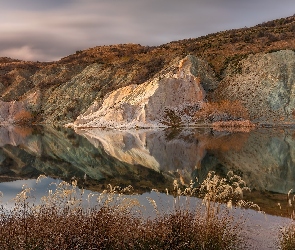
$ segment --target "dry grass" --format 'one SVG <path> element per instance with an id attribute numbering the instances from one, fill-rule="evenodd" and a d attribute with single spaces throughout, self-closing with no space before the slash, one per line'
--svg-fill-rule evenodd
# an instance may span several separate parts
<path id="1" fill-rule="evenodd" d="M 15 125 L 16 124 L 27 124 L 31 122 L 33 118 L 32 113 L 28 111 L 23 109 L 23 110 L 20 111 L 13 117 Z"/>
<path id="2" fill-rule="evenodd" d="M 280 238 L 279 243 L 280 249 L 285 250 L 291 250 L 295 249 L 295 225 L 293 222 L 292 224 L 285 228 L 280 232 Z"/>
<path id="3" fill-rule="evenodd" d="M 279 245 L 280 249 L 285 250 L 291 250 L 295 249 L 295 225 L 294 221 L 295 217 L 294 205 L 295 195 L 293 194 L 292 193 L 293 189 L 291 189 L 288 193 L 287 195 L 287 199 L 288 205 L 287 205 L 290 210 L 291 207 L 292 211 L 291 217 L 292 221 L 291 224 L 283 228 L 282 229 L 279 234 Z M 277 204 L 280 206 L 281 208 L 281 204 Z"/>
<path id="4" fill-rule="evenodd" d="M 149 203 L 153 205 L 155 214 L 154 218 L 148 218 L 142 215 L 143 208 L 139 201 L 127 195 L 133 192 L 132 187 L 122 188 L 109 186 L 102 194 L 89 194 L 87 200 L 83 198 L 83 190 L 78 189 L 76 180 L 70 184 L 63 182 L 56 184 L 56 189 L 50 190 L 47 196 L 43 197 L 38 205 L 31 201 L 32 197 L 30 189 L 26 188 L 15 197 L 15 205 L 13 209 L 7 210 L 3 207 L 1 208 L 0 227 L 0 243 L 1 249 L 243 249 L 246 244 L 243 240 L 243 221 L 234 217 L 229 209 L 221 209 L 221 202 L 226 202 L 230 208 L 232 204 L 247 204 L 241 200 L 243 190 L 247 189 L 244 182 L 237 176 L 231 173 L 224 179 L 211 172 L 208 177 L 200 186 L 196 187 L 192 181 L 184 190 L 180 188 L 177 181 L 174 182 L 173 193 L 176 202 L 182 195 L 191 196 L 199 193 L 203 198 L 203 204 L 197 205 L 194 210 L 187 208 L 176 208 L 171 212 L 162 214 L 158 209 L 156 202 L 150 198 Z"/>
<path id="5" fill-rule="evenodd" d="M 212 126 L 215 131 L 220 131 L 237 132 L 244 132 L 248 133 L 255 129 L 257 126 L 249 120 L 243 120 L 241 121 L 220 121 L 214 122 L 213 121 Z"/>

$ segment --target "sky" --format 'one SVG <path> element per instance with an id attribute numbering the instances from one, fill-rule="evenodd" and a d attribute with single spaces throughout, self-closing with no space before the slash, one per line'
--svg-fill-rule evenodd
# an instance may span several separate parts
<path id="1" fill-rule="evenodd" d="M 125 43 L 133 43 L 152 46 L 166 43 L 177 40 L 197 37 L 220 31 L 253 26 L 260 23 L 283 17 L 295 15 L 295 0 L 177 0 L 8 0 L 0 0 L 1 7 L 0 12 L 0 58 L 5 56 L 17 59 L 37 61 L 54 61 L 77 51 L 101 45 L 105 45 Z"/>

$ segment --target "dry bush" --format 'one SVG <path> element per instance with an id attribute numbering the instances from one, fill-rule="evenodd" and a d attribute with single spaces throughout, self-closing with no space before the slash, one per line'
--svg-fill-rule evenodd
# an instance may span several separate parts
<path id="1" fill-rule="evenodd" d="M 160 122 L 163 124 L 170 127 L 178 127 L 183 126 L 181 117 L 174 111 L 176 110 L 170 109 L 165 109 L 164 112 L 164 117 L 162 121 Z"/>
<path id="2" fill-rule="evenodd" d="M 292 224 L 285 228 L 280 232 L 279 245 L 279 249 L 286 250 L 294 250 L 295 248 L 295 225 L 293 222 Z"/>
<path id="3" fill-rule="evenodd" d="M 200 111 L 196 112 L 195 116 L 196 120 L 204 120 L 202 121 L 213 123 L 211 122 L 226 121 L 237 121 L 248 120 L 249 118 L 249 114 L 247 110 L 239 101 L 234 101 L 224 100 L 220 102 L 212 102 L 204 103 Z"/>
<path id="4" fill-rule="evenodd" d="M 249 132 L 257 127 L 257 126 L 250 121 L 248 120 L 244 120 L 242 121 L 221 121 L 213 122 L 212 125 L 213 129 L 217 131 L 226 131 L 224 130 L 231 132 Z"/>
<path id="5" fill-rule="evenodd" d="M 14 118 L 13 116 L 14 122 L 14 123 L 18 124 L 22 124 L 29 123 L 32 121 L 33 117 L 32 113 L 28 111 L 23 109 L 24 110 L 22 110 L 15 114 Z"/>
<path id="6" fill-rule="evenodd" d="M 287 203 L 288 210 L 290 209 L 292 210 L 291 219 L 292 219 L 291 224 L 281 229 L 280 233 L 279 234 L 279 239 L 278 246 L 279 244 L 279 249 L 286 250 L 291 250 L 295 249 L 295 225 L 294 221 L 295 217 L 294 204 L 294 198 L 295 196 L 292 197 L 292 193 L 293 189 L 292 189 L 288 192 L 287 197 Z M 278 205 L 279 206 L 282 210 L 280 202 Z"/>
<path id="7" fill-rule="evenodd" d="M 243 191 L 246 187 L 241 178 L 230 173 L 226 178 L 222 178 L 210 172 L 207 179 L 199 187 L 195 187 L 193 182 L 182 191 L 176 180 L 173 191 L 176 202 L 182 195 L 191 196 L 198 193 L 202 195 L 205 206 L 201 204 L 194 209 L 176 209 L 168 213 L 160 213 L 154 200 L 150 199 L 150 203 L 154 206 L 157 213 L 154 219 L 144 217 L 141 212 L 142 207 L 137 200 L 123 194 L 133 192 L 131 186 L 124 189 L 110 186 L 100 194 L 88 194 L 88 205 L 83 204 L 83 191 L 77 188 L 77 182 L 73 181 L 71 185 L 65 182 L 58 183 L 55 190 L 49 190 L 48 195 L 43 197 L 39 205 L 34 205 L 31 200 L 31 189 L 25 188 L 16 196 L 14 209 L 8 210 L 1 206 L 0 229 L 0 243 L 1 249 L 244 249 L 245 243 L 242 237 L 243 224 L 232 215 L 229 209 L 221 209 L 221 202 L 225 202 L 239 205 L 243 204 L 240 199 Z M 91 204 L 91 196 L 97 197 L 96 202 Z"/>

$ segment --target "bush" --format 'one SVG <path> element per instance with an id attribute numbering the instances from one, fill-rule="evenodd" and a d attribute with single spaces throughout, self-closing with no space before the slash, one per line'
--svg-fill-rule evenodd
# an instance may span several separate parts
<path id="1" fill-rule="evenodd" d="M 291 224 L 291 225 L 283 229 L 281 233 L 280 234 L 280 238 L 279 243 L 280 249 L 285 250 L 291 250 L 295 249 L 295 225 L 293 224 Z"/>
<path id="2" fill-rule="evenodd" d="M 196 112 L 195 117 L 198 120 L 202 120 L 206 122 L 210 122 L 227 121 L 238 121 L 247 120 L 249 119 L 249 115 L 247 110 L 239 101 L 235 101 L 223 100 L 225 101 L 217 102 L 209 102 L 204 104 L 200 111 Z"/>
<path id="3" fill-rule="evenodd" d="M 23 124 L 32 122 L 33 118 L 33 117 L 32 113 L 26 110 L 21 110 L 20 112 L 16 113 L 17 114 L 13 117 L 14 123 L 19 124 Z"/>
<path id="4" fill-rule="evenodd" d="M 164 117 L 162 121 L 160 122 L 163 124 L 170 127 L 179 127 L 183 125 L 182 123 L 182 119 L 181 118 L 174 110 L 170 109 L 165 109 L 164 112 Z"/>

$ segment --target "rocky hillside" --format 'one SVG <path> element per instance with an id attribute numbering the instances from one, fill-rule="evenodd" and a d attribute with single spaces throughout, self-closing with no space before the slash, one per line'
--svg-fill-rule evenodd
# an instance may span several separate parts
<path id="1" fill-rule="evenodd" d="M 270 123 L 294 123 L 295 113 L 295 54 L 291 49 L 270 53 L 259 53 L 254 55 L 250 55 L 243 59 L 236 65 L 230 65 L 225 72 L 224 77 L 215 93 L 215 99 L 232 100 L 239 100 L 246 108 L 249 112 L 251 120 Z"/>
<path id="2" fill-rule="evenodd" d="M 162 125 L 176 126 L 191 123 L 191 118 L 205 101 L 206 95 L 205 89 L 216 88 L 217 84 L 213 74 L 208 70 L 204 70 L 209 67 L 205 62 L 193 56 L 188 56 L 176 64 L 163 71 L 150 80 L 140 85 L 130 85 L 111 92 L 104 99 L 102 105 L 93 104 L 83 115 L 80 115 L 74 123 L 75 127 L 112 127 L 116 128 L 121 127 L 158 127 Z"/>
<path id="3" fill-rule="evenodd" d="M 43 63 L 39 62 L 27 62 L 6 58 L 0 58 L 0 99 L 5 102 L 18 101 L 24 103 L 24 111 L 29 111 L 34 122 L 51 123 L 66 123 L 73 122 L 78 116 L 86 111 L 92 104 L 101 105 L 105 96 L 110 92 L 123 87 L 150 82 L 164 71 L 189 54 L 196 56 L 199 60 L 207 63 L 203 71 L 212 72 L 220 83 L 217 89 L 207 86 L 203 86 L 208 100 L 220 102 L 223 98 L 234 99 L 240 99 L 235 92 L 234 82 L 241 88 L 237 93 L 246 96 L 241 99 L 243 105 L 249 109 L 250 117 L 254 119 L 261 114 L 253 110 L 258 104 L 262 106 L 261 113 L 270 108 L 271 112 L 266 112 L 265 119 L 278 120 L 283 117 L 286 121 L 290 121 L 293 106 L 286 106 L 289 97 L 284 96 L 288 87 L 284 87 L 292 83 L 291 63 L 285 67 L 281 60 L 288 57 L 278 56 L 283 53 L 289 54 L 288 60 L 293 60 L 291 53 L 295 48 L 295 17 L 291 16 L 261 24 L 254 27 L 220 32 L 202 37 L 177 41 L 155 47 L 151 47 L 132 44 L 101 46 L 77 52 L 56 62 Z M 255 68 L 254 64 L 264 65 L 267 60 L 269 64 L 263 72 L 256 70 L 256 80 L 246 81 L 247 70 L 253 69 L 248 65 L 253 63 L 252 67 Z M 258 101 L 259 96 L 256 91 L 264 86 L 269 87 L 272 91 L 264 90 L 270 95 L 264 100 Z M 272 76 L 273 69 L 281 75 L 270 84 L 265 84 L 267 79 Z M 268 55 L 268 53 L 287 49 L 291 51 Z M 252 94 L 246 98 L 247 87 L 245 85 L 249 86 Z M 277 98 L 276 103 L 269 104 L 269 99 Z M 281 62 L 277 65 L 278 60 Z"/>

